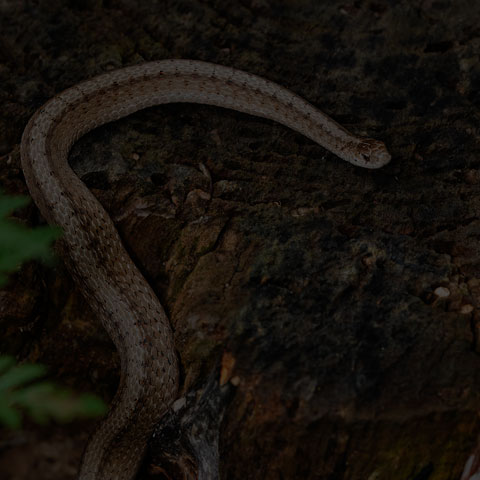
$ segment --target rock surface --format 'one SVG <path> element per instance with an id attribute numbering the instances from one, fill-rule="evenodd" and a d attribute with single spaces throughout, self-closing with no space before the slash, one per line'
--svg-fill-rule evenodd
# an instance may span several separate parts
<path id="1" fill-rule="evenodd" d="M 356 133 L 385 140 L 394 158 L 389 166 L 377 171 L 365 171 L 341 162 L 320 147 L 277 124 L 234 112 L 197 105 L 169 105 L 150 109 L 91 132 L 72 148 L 71 165 L 113 217 L 131 254 L 159 296 L 172 322 L 182 369 L 180 400 L 156 433 L 140 479 L 186 478 L 213 466 L 220 479 L 457 480 L 480 431 L 477 412 L 480 399 L 480 174 L 479 110 L 480 104 L 480 5 L 465 0 L 377 1 L 251 0 L 224 2 L 209 0 L 82 0 L 0 0 L 0 185 L 7 193 L 27 193 L 20 168 L 19 143 L 25 123 L 40 105 L 62 89 L 109 69 L 162 58 L 193 58 L 234 66 L 266 77 L 295 91 Z M 47 364 L 55 379 L 76 389 L 96 392 L 109 402 L 118 382 L 118 361 L 113 347 L 59 263 L 54 269 L 30 263 L 0 293 L 1 351 Z M 43 428 L 28 424 L 20 434 L 1 433 L 0 475 L 1 479 L 72 479 L 93 422 Z M 41 221 L 34 205 L 17 215 L 32 226 Z"/>

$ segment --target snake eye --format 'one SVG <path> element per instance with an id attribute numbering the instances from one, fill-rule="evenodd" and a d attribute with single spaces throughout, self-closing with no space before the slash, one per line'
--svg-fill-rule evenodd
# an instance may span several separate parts
<path id="1" fill-rule="evenodd" d="M 364 161 L 366 162 L 370 161 L 370 156 L 367 154 L 362 153 L 361 155 Z"/>

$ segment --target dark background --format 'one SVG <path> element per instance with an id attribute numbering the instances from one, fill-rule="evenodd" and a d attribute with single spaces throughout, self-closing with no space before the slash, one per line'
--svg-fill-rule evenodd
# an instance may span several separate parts
<path id="1" fill-rule="evenodd" d="M 20 166 L 19 145 L 23 129 L 32 113 L 54 94 L 84 79 L 115 68 L 163 58 L 188 58 L 217 62 L 264 76 L 296 92 L 357 134 L 385 140 L 394 159 L 379 171 L 367 171 L 346 164 L 310 141 L 272 122 L 216 108 L 194 105 L 170 105 L 153 108 L 91 132 L 74 146 L 70 164 L 111 214 L 127 246 L 159 296 L 173 324 L 182 367 L 182 394 L 210 400 L 215 407 L 204 412 L 206 427 L 217 441 L 221 479 L 457 480 L 479 434 L 480 361 L 477 349 L 480 295 L 479 210 L 480 3 L 463 1 L 358 1 L 270 0 L 28 1 L 0 0 L 0 185 L 7 193 L 27 193 Z M 34 263 L 27 265 L 0 294 L 1 349 L 23 360 L 47 363 L 54 379 L 79 391 L 95 391 L 109 402 L 118 381 L 118 362 L 113 348 L 59 262 L 54 269 Z M 93 422 L 40 427 L 27 423 L 23 432 L 0 432 L 0 477 L 4 479 L 72 479 Z M 154 443 L 140 478 L 178 478 L 157 463 L 163 446 Z M 42 222 L 33 205 L 17 215 L 31 226 Z M 221 363 L 236 383 L 217 387 Z M 212 177 L 212 189 L 200 166 L 204 165 Z M 437 296 L 439 286 L 448 289 L 448 297 Z"/>

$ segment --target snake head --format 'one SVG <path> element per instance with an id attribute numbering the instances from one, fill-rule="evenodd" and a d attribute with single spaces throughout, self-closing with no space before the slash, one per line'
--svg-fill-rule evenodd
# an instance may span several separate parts
<path id="1" fill-rule="evenodd" d="M 372 139 L 361 139 L 356 147 L 355 164 L 365 168 L 376 169 L 374 168 L 379 168 L 387 164 L 391 160 L 391 156 L 388 151 L 384 143 L 380 141 Z"/>

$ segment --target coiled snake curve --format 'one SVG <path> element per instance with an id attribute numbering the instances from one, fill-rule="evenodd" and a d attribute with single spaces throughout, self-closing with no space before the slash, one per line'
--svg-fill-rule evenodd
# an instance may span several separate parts
<path id="1" fill-rule="evenodd" d="M 303 99 L 277 84 L 245 72 L 214 64 L 188 60 L 163 60 L 115 70 L 78 84 L 56 95 L 35 113 L 26 127 L 21 142 L 22 165 L 27 184 L 34 201 L 47 221 L 62 228 L 61 250 L 69 270 L 115 344 L 121 359 L 121 381 L 110 411 L 90 440 L 84 454 L 79 476 L 80 480 L 129 480 L 134 478 L 153 428 L 175 399 L 178 387 L 178 368 L 171 326 L 158 299 L 126 252 L 112 221 L 99 203 L 68 165 L 69 150 L 75 141 L 90 130 L 144 108 L 165 103 L 188 102 L 214 105 L 274 120 L 306 136 L 348 162 L 364 168 L 378 168 L 389 162 L 390 156 L 382 142 L 356 137 Z"/>

